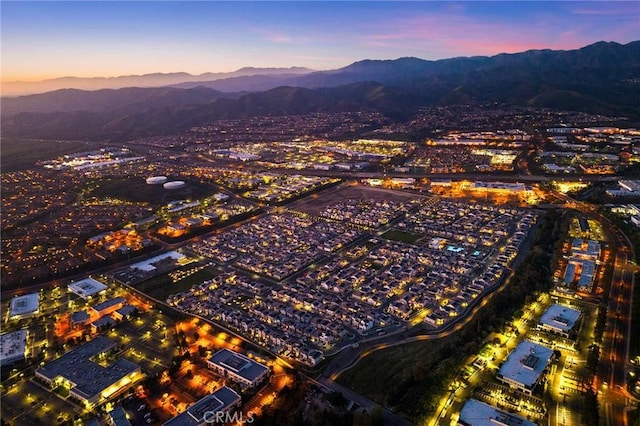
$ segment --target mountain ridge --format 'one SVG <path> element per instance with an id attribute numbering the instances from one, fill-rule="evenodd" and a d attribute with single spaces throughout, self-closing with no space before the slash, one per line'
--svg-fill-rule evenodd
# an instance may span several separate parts
<path id="1" fill-rule="evenodd" d="M 190 88 L 119 89 L 109 94 L 110 102 L 98 100 L 96 92 L 62 91 L 54 95 L 71 98 L 62 101 L 47 94 L 3 100 L 2 119 L 3 134 L 12 136 L 69 139 L 116 140 L 178 132 L 222 118 L 238 118 L 262 115 L 291 115 L 315 112 L 374 111 L 397 117 L 406 117 L 422 106 L 496 102 L 625 116 L 640 119 L 640 41 L 624 44 L 605 42 L 570 51 L 539 50 L 488 57 L 456 58 L 438 61 L 426 61 L 416 58 L 402 58 L 398 60 L 364 60 L 338 70 L 316 72 L 294 77 L 273 78 L 273 83 L 292 83 L 261 91 L 224 93 L 202 86 Z M 92 99 L 103 108 L 85 106 Z M 39 102 L 43 103 L 35 109 L 31 105 Z M 128 90 L 136 95 L 127 97 Z M 61 111 L 61 105 L 66 105 L 66 111 Z M 114 101 L 121 94 L 122 100 Z"/>
<path id="2" fill-rule="evenodd" d="M 193 81 L 211 81 L 225 78 L 255 75 L 276 75 L 281 74 L 296 75 L 315 71 L 304 67 L 273 68 L 243 67 L 237 70 L 230 72 L 191 74 L 186 72 L 150 73 L 138 75 L 134 74 L 109 77 L 98 76 L 94 77 L 85 77 L 69 76 L 47 79 L 39 81 L 10 81 L 2 82 L 2 96 L 20 96 L 44 93 L 56 90 L 65 89 L 97 90 L 106 89 L 116 89 L 132 87 L 161 87 Z"/>

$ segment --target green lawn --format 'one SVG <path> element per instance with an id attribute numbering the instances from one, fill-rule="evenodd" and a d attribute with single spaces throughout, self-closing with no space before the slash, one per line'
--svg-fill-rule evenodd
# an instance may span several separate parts
<path id="1" fill-rule="evenodd" d="M 383 238 L 390 240 L 408 243 L 412 244 L 421 238 L 421 236 L 401 231 L 393 230 L 389 230 L 382 235 Z"/>
<path id="2" fill-rule="evenodd" d="M 205 270 L 202 270 L 175 283 L 173 283 L 168 275 L 164 275 L 150 279 L 134 285 L 136 288 L 152 297 L 164 301 L 169 295 L 187 291 L 195 284 L 200 284 L 205 281 L 212 279 L 216 275 Z"/>

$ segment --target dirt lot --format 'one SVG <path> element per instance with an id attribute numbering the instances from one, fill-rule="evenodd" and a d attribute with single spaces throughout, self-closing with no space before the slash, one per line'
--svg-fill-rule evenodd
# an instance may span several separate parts
<path id="1" fill-rule="evenodd" d="M 420 195 L 405 192 L 379 188 L 374 188 L 361 184 L 352 182 L 348 182 L 339 186 L 330 188 L 297 201 L 288 205 L 288 208 L 314 215 L 318 215 L 325 207 L 343 200 L 352 199 L 363 199 L 375 201 L 389 201 L 402 202 L 421 197 Z"/>

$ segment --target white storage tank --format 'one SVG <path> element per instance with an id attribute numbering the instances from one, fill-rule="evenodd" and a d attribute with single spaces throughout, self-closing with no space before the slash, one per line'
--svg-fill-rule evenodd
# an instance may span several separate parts
<path id="1" fill-rule="evenodd" d="M 164 184 L 169 179 L 165 176 L 154 176 L 146 179 L 146 183 L 150 185 L 157 185 Z"/>
<path id="2" fill-rule="evenodd" d="M 183 181 L 170 181 L 172 182 L 167 182 L 163 184 L 164 189 L 171 190 L 180 189 L 184 187 L 185 187 L 186 183 Z"/>

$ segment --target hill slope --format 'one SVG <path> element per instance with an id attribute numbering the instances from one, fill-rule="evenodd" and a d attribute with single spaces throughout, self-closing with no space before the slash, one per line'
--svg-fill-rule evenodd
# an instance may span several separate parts
<path id="1" fill-rule="evenodd" d="M 291 115 L 315 112 L 358 111 L 376 111 L 395 116 L 408 116 L 420 106 L 492 102 L 576 110 L 640 118 L 640 41 L 624 45 L 600 42 L 580 49 L 569 51 L 542 50 L 489 57 L 457 58 L 439 61 L 425 61 L 414 57 L 385 61 L 361 61 L 339 70 L 282 78 L 295 84 L 241 96 L 228 95 L 206 88 L 123 89 L 131 92 L 77 92 L 51 93 L 3 101 L 2 122 L 3 134 L 10 136 L 70 139 L 122 139 L 180 131 L 221 118 L 233 118 L 264 115 Z M 265 83 L 282 82 L 278 77 Z M 129 102 L 133 96 L 138 102 Z"/>

